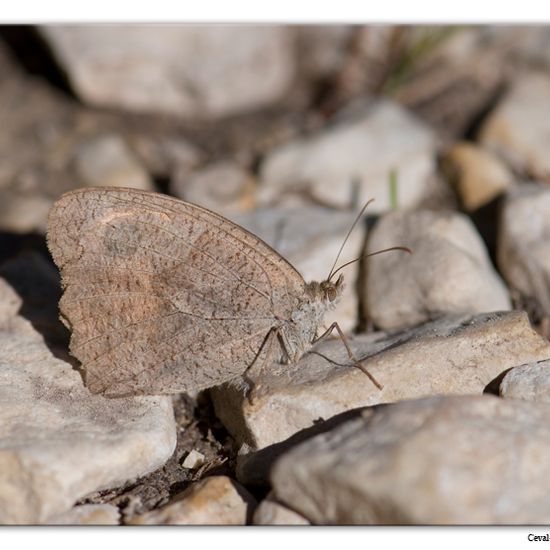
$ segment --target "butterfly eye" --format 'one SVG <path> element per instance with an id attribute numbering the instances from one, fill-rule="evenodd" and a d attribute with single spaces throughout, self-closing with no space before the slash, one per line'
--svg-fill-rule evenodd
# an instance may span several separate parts
<path id="1" fill-rule="evenodd" d="M 335 287 L 331 287 L 326 290 L 326 295 L 329 301 L 332 302 L 336 299 L 337 295 L 337 293 Z"/>

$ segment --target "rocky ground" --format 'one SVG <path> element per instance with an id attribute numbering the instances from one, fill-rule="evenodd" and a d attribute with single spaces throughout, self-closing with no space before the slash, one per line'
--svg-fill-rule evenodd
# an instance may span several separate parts
<path id="1" fill-rule="evenodd" d="M 541 27 L 134 27 L 0 27 L 0 405 L 0 524 L 550 524 L 550 160 L 550 29 Z M 347 334 L 352 349 L 384 387 L 379 391 L 361 371 L 353 368 L 339 339 L 323 340 L 295 366 L 272 365 L 255 400 L 246 398 L 237 380 L 194 395 L 106 398 L 91 394 L 83 384 L 77 361 L 68 354 L 68 332 L 58 319 L 59 275 L 45 245 L 46 218 L 52 204 L 65 190 L 98 185 L 154 190 L 206 206 L 248 228 L 283 254 L 308 280 L 325 278 L 355 216 L 367 199 L 376 198 L 345 247 L 341 263 L 388 246 L 407 246 L 414 254 L 390 253 L 352 264 L 345 271 L 347 289 L 327 322 L 338 321 Z"/>

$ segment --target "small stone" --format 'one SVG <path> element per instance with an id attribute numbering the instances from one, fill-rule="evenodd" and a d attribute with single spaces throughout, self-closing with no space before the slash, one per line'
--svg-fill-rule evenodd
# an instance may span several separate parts
<path id="1" fill-rule="evenodd" d="M 239 444 L 245 443 L 254 451 L 283 441 L 300 431 L 337 414 L 359 407 L 440 394 L 481 394 L 492 381 L 509 368 L 550 357 L 550 344 L 532 328 L 525 312 L 504 312 L 474 316 L 449 316 L 403 332 L 391 335 L 372 333 L 348 338 L 354 353 L 374 377 L 384 386 L 380 391 L 363 372 L 352 366 L 342 342 L 336 339 L 319 343 L 295 365 L 272 364 L 269 373 L 255 380 L 254 398 L 251 402 L 238 382 L 227 383 L 212 389 L 211 394 L 216 414 Z"/>
<path id="2" fill-rule="evenodd" d="M 470 219 L 464 215 L 454 212 L 416 211 L 389 213 L 380 219 L 369 235 L 366 251 L 370 253 L 397 245 L 409 247 L 413 253 L 389 252 L 368 260 L 365 279 L 366 309 L 365 314 L 379 327 L 386 330 L 394 330 L 416 325 L 446 313 L 478 313 L 511 309 L 510 299 L 505 285 L 493 268 L 484 244 Z"/>
<path id="3" fill-rule="evenodd" d="M 550 77 L 542 73 L 535 73 L 528 75 L 523 75 L 514 85 L 489 116 L 481 129 L 480 138 L 482 143 L 502 155 L 518 170 L 526 172 L 537 179 L 546 180 L 550 179 L 550 158 L 547 153 L 550 146 L 550 120 L 541 114 L 550 111 Z"/>
<path id="4" fill-rule="evenodd" d="M 190 469 L 196 469 L 203 465 L 205 461 L 205 456 L 201 453 L 193 449 L 192 451 L 188 453 L 186 457 L 182 463 L 182 467 Z"/>
<path id="5" fill-rule="evenodd" d="M 459 142 L 452 146 L 444 155 L 442 159 L 442 167 L 452 185 L 456 190 L 465 209 L 470 212 L 474 211 L 490 202 L 513 186 L 514 179 L 512 174 L 505 164 L 489 151 L 475 144 L 466 142 Z"/>
<path id="6" fill-rule="evenodd" d="M 310 525 L 310 522 L 305 518 L 299 514 L 291 510 L 287 507 L 273 500 L 269 496 L 259 504 L 254 513 L 253 520 L 253 525 Z"/>
<path id="7" fill-rule="evenodd" d="M 503 379 L 500 385 L 500 395 L 505 398 L 520 399 L 529 401 L 550 403 L 550 359 L 544 360 L 516 367 L 510 370 Z"/>
<path id="8" fill-rule="evenodd" d="M 395 45 L 397 41 L 404 45 L 410 56 L 405 62 L 401 76 L 396 79 L 393 97 L 421 117 L 444 136 L 464 136 L 502 87 L 515 44 L 514 39 L 509 36 L 498 45 L 492 38 L 493 31 L 499 32 L 498 25 L 460 27 L 455 25 L 445 26 L 430 26 L 414 25 L 406 27 L 401 26 L 393 37 L 389 50 L 395 55 Z"/>
<path id="9" fill-rule="evenodd" d="M 120 522 L 120 513 L 117 507 L 109 504 L 84 504 L 72 508 L 68 511 L 50 519 L 43 524 L 52 525 L 118 525 Z"/>
<path id="10" fill-rule="evenodd" d="M 203 158 L 203 154 L 190 142 L 178 136 L 157 136 L 146 134 L 132 137 L 130 143 L 133 149 L 148 172 L 156 176 L 163 177 L 171 179 L 180 173 L 187 173 L 196 168 Z"/>
<path id="11" fill-rule="evenodd" d="M 485 396 L 441 396 L 410 401 L 364 410 L 362 415 L 293 448 L 277 461 L 271 475 L 275 499 L 301 514 L 314 524 L 442 524 L 461 525 L 484 524 L 548 524 L 550 520 L 550 406 Z"/>
<path id="12" fill-rule="evenodd" d="M 319 202 L 347 208 L 353 201 L 360 205 L 372 198 L 376 199 L 370 208 L 370 212 L 384 212 L 390 208 L 390 173 L 395 172 L 397 179 L 397 199 L 399 208 L 413 207 L 428 195 L 435 172 L 436 137 L 434 133 L 418 119 L 396 104 L 388 101 L 380 101 L 361 114 L 355 113 L 346 120 L 312 137 L 293 141 L 269 153 L 261 167 L 260 178 L 259 199 L 263 204 L 272 202 L 286 192 L 307 191 Z"/>
<path id="13" fill-rule="evenodd" d="M 28 321 L 18 315 L 0 326 L 0 435 L 0 523 L 17 524 L 40 523 L 69 510 L 77 500 L 96 490 L 119 486 L 155 470 L 166 462 L 175 448 L 176 432 L 171 399 L 167 397 L 144 397 L 109 399 L 90 394 L 84 386 L 80 375 L 67 363 L 55 358 L 46 346 L 42 337 Z"/>
<path id="14" fill-rule="evenodd" d="M 354 27 L 350 25 L 321 25 L 309 24 L 297 27 L 299 45 L 309 54 L 303 58 L 303 67 L 301 67 L 312 79 L 329 78 L 342 68 L 349 50 L 349 43 L 353 39 Z"/>
<path id="15" fill-rule="evenodd" d="M 258 208 L 246 214 L 232 216 L 229 218 L 262 239 L 277 251 L 299 271 L 306 281 L 320 281 L 326 279 L 346 235 L 356 218 L 356 213 L 349 211 L 340 212 L 316 206 L 288 208 Z M 337 321 L 345 332 L 352 330 L 357 324 L 358 301 L 355 286 L 359 270 L 359 264 L 355 263 L 344 269 L 345 287 L 342 295 L 335 308 L 326 316 L 326 320 Z M 337 264 L 341 265 L 360 256 L 364 238 L 364 227 L 358 225 L 350 236 Z"/>
<path id="16" fill-rule="evenodd" d="M 21 234 L 33 232 L 45 233 L 47 216 L 54 201 L 50 198 L 34 192 L 28 193 L 19 191 L 12 189 L 4 189 L 2 192 L 2 199 L 0 202 L 0 230 Z"/>
<path id="17" fill-rule="evenodd" d="M 102 135 L 85 141 L 79 145 L 74 158 L 74 167 L 84 186 L 130 187 L 145 190 L 153 190 L 153 185 L 147 173 L 142 167 L 122 138 L 115 135 Z"/>
<path id="18" fill-rule="evenodd" d="M 525 184 L 508 194 L 501 213 L 497 251 L 497 259 L 500 270 L 510 286 L 525 297 L 533 299 L 540 309 L 543 315 L 550 316 L 550 251 L 548 245 L 550 238 L 550 190 L 546 185 Z"/>
<path id="19" fill-rule="evenodd" d="M 140 112 L 154 112 L 191 118 L 219 117 L 264 107 L 282 98 L 291 84 L 295 69 L 292 31 L 284 26 L 236 25 L 48 25 L 39 28 L 78 95 L 92 105 L 120 108 Z"/>
<path id="20" fill-rule="evenodd" d="M 250 509 L 255 506 L 255 501 L 247 491 L 234 481 L 225 476 L 212 476 L 195 483 L 178 495 L 168 504 L 160 508 L 132 518 L 129 523 L 133 525 L 245 525 L 250 514 Z"/>
<path id="21" fill-rule="evenodd" d="M 173 181 L 170 189 L 172 194 L 181 199 L 201 206 L 226 216 L 248 210 L 254 205 L 254 193 L 255 185 L 253 176 L 232 161 L 224 161 L 209 166 L 190 174 L 184 174 Z"/>
<path id="22" fill-rule="evenodd" d="M 17 314 L 22 304 L 22 300 L 14 290 L 4 279 L 0 278 L 0 328 L 5 328 L 8 324 Z"/>

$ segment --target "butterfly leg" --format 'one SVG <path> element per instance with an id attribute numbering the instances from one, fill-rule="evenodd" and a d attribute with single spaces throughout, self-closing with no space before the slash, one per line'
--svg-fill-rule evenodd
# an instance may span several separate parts
<path id="1" fill-rule="evenodd" d="M 252 379 L 250 373 L 261 374 L 265 365 L 272 360 L 274 353 L 273 346 L 277 341 L 279 330 L 276 326 L 269 330 L 254 360 L 246 369 L 242 375 L 242 379 L 246 387 L 245 395 L 252 404 L 258 393 L 261 384 Z"/>
<path id="2" fill-rule="evenodd" d="M 330 335 L 335 328 L 337 330 L 338 334 L 346 349 L 349 357 L 352 361 L 354 366 L 359 369 L 365 374 L 366 374 L 373 383 L 380 391 L 384 388 L 365 367 L 361 363 L 354 355 L 344 334 L 338 323 L 334 321 L 330 326 L 322 335 L 318 337 L 312 342 L 313 344 Z"/>

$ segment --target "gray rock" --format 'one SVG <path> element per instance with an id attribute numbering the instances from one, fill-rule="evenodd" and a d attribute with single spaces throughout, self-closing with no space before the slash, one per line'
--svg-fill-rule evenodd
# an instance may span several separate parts
<path id="1" fill-rule="evenodd" d="M 203 159 L 203 153 L 191 143 L 184 138 L 178 135 L 170 136 L 143 134 L 130 137 L 129 144 L 138 157 L 140 161 L 150 174 L 160 177 L 168 178 L 171 180 L 179 174 L 188 173 L 197 166 Z"/>
<path id="2" fill-rule="evenodd" d="M 316 524 L 547 524 L 550 520 L 550 406 L 502 399 L 492 396 L 439 396 L 364 410 L 362 416 L 303 443 L 287 453 L 275 464 L 272 477 L 275 498 L 298 512 Z"/>
<path id="3" fill-rule="evenodd" d="M 225 216 L 243 212 L 250 209 L 254 204 L 254 194 L 255 184 L 253 176 L 237 164 L 231 161 L 222 161 L 189 174 L 183 174 L 175 178 L 171 183 L 170 189 L 172 194 L 181 199 L 202 206 Z"/>
<path id="4" fill-rule="evenodd" d="M 39 28 L 42 35 L 51 47 L 78 95 L 90 104 L 106 107 L 115 107 L 141 112 L 151 111 L 187 117 L 217 117 L 262 107 L 280 99 L 289 87 L 294 71 L 291 31 L 283 26 L 155 25 L 49 25 Z"/>
<path id="5" fill-rule="evenodd" d="M 300 272 L 306 281 L 314 280 L 319 281 L 326 279 L 348 231 L 355 220 L 356 214 L 350 211 L 341 212 L 319 207 L 310 206 L 295 208 L 259 208 L 246 214 L 229 216 L 232 220 L 255 234 L 276 250 Z M 336 320 L 344 331 L 352 330 L 357 323 L 358 302 L 355 286 L 358 275 L 359 264 L 355 263 L 344 269 L 345 285 L 343 293 L 335 308 L 324 318 L 327 325 Z M 359 223 L 348 240 L 337 265 L 341 265 L 360 256 L 364 237 L 364 229 Z"/>
<path id="6" fill-rule="evenodd" d="M 253 525 L 310 525 L 310 523 L 307 519 L 272 499 L 268 496 L 266 499 L 262 500 L 255 510 L 253 518 Z"/>
<path id="7" fill-rule="evenodd" d="M 262 186 L 259 191 L 259 200 L 265 204 L 277 199 L 284 193 L 307 189 L 316 200 L 338 206 L 348 206 L 353 199 L 362 204 L 372 197 L 376 199 L 371 208 L 371 212 L 382 212 L 390 209 L 390 174 L 394 169 L 397 175 L 399 208 L 417 205 L 429 192 L 435 169 L 436 138 L 434 133 L 419 120 L 395 103 L 380 101 L 361 114 L 352 113 L 344 120 L 314 136 L 291 142 L 271 152 L 262 164 L 260 175 Z M 354 182 L 358 182 L 358 190 L 354 189 Z"/>
<path id="8" fill-rule="evenodd" d="M 393 97 L 432 125 L 444 136 L 463 136 L 486 106 L 490 103 L 503 83 L 514 43 L 504 40 L 497 44 L 490 36 L 492 30 L 497 29 L 498 25 L 461 27 L 455 25 L 441 26 L 414 26 L 399 28 L 397 36 L 392 37 L 394 42 L 401 41 L 412 55 L 405 62 L 401 76 L 396 79 Z"/>
<path id="9" fill-rule="evenodd" d="M 35 193 L 22 192 L 15 189 L 6 189 L 1 191 L 0 212 L 0 230 L 21 234 L 33 232 L 38 232 L 45 233 L 46 229 L 46 219 L 53 202 L 51 198 Z"/>
<path id="10" fill-rule="evenodd" d="M 308 53 L 304 57 L 302 70 L 305 70 L 311 77 L 316 79 L 329 77 L 341 69 L 349 50 L 349 43 L 353 39 L 354 27 L 350 25 L 339 25 L 335 24 L 327 25 L 321 25 L 310 24 L 297 27 L 299 44 Z"/>
<path id="11" fill-rule="evenodd" d="M 460 198 L 461 202 L 467 211 L 473 211 L 487 204 L 512 187 L 514 183 L 514 179 L 512 173 L 502 161 L 489 151 L 473 143 L 467 142 L 458 142 L 446 151 L 442 159 L 442 166 L 448 179 L 455 189 Z"/>
<path id="12" fill-rule="evenodd" d="M 525 184 L 508 195 L 502 210 L 499 229 L 497 252 L 497 259 L 500 269 L 510 286 L 525 297 L 534 299 L 544 315 L 550 315 L 550 252 L 547 244 L 550 238 L 550 189 L 543 185 Z"/>
<path id="13" fill-rule="evenodd" d="M 500 387 L 500 396 L 507 398 L 550 403 L 550 358 L 547 360 L 543 360 L 516 367 L 510 370 L 505 376 L 501 382 Z"/>
<path id="14" fill-rule="evenodd" d="M 253 497 L 236 482 L 225 476 L 212 476 L 195 483 L 178 495 L 168 504 L 158 509 L 134 517 L 129 523 L 133 525 L 245 525 L 255 503 Z"/>
<path id="15" fill-rule="evenodd" d="M 92 491 L 120 485 L 152 471 L 164 464 L 175 448 L 176 434 L 171 399 L 166 397 L 149 397 L 108 399 L 90 394 L 83 384 L 80 376 L 70 365 L 52 356 L 41 337 L 26 320 L 18 315 L 3 321 L 0 327 L 0 363 L 2 372 L 0 384 L 0 523 L 39 523 L 69 510 L 76 501 Z"/>
<path id="16" fill-rule="evenodd" d="M 378 333 L 360 335 L 349 340 L 353 352 L 384 387 L 379 391 L 362 372 L 351 366 L 343 344 L 338 340 L 321 342 L 295 365 L 273 364 L 270 372 L 257 379 L 252 401 L 248 398 L 239 383 L 227 383 L 211 390 L 216 414 L 239 443 L 246 443 L 253 451 L 281 442 L 296 433 L 336 414 L 359 407 L 440 394 L 481 394 L 488 384 L 509 368 L 530 362 L 550 358 L 550 344 L 533 330 L 524 312 L 503 312 L 474 316 L 451 316 L 390 336 Z"/>
<path id="17" fill-rule="evenodd" d="M 548 180 L 550 176 L 550 159 L 547 153 L 550 143 L 550 119 L 540 114 L 548 112 L 550 108 L 550 77 L 543 73 L 536 73 L 529 75 L 522 75 L 487 119 L 481 130 L 480 137 L 483 144 L 493 149 L 506 158 L 516 169 L 524 171 L 536 178 Z"/>
<path id="18" fill-rule="evenodd" d="M 90 186 L 130 187 L 145 190 L 153 190 L 153 185 L 147 173 L 121 137 L 114 135 L 97 136 L 81 143 L 75 153 L 74 162 L 75 171 L 84 185 Z"/>
<path id="19" fill-rule="evenodd" d="M 507 289 L 492 266 L 484 244 L 471 221 L 464 215 L 453 212 L 416 211 L 412 212 L 392 212 L 381 218 L 369 235 L 367 249 L 369 253 L 395 245 L 408 246 L 414 253 L 389 252 L 368 260 L 365 279 L 366 307 L 365 314 L 380 328 L 388 330 L 400 329 L 420 323 L 445 313 L 477 313 L 511 309 L 511 304 Z"/>
<path id="20" fill-rule="evenodd" d="M 0 278 L 0 327 L 7 327 L 12 319 L 17 315 L 22 303 L 21 299 L 14 290 L 4 279 Z"/>
<path id="21" fill-rule="evenodd" d="M 53 517 L 44 523 L 50 525 L 118 525 L 120 522 L 120 514 L 117 507 L 109 504 L 86 504 L 77 506 L 64 513 Z"/>

